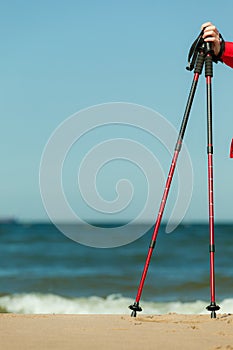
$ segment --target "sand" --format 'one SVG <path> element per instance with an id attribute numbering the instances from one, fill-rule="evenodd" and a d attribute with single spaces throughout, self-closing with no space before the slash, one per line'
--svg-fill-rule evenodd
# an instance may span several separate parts
<path id="1" fill-rule="evenodd" d="M 158 349 L 162 350 L 172 349 L 187 350 L 224 349 L 233 350 L 233 315 L 227 314 L 219 314 L 216 319 L 211 319 L 209 315 L 182 315 L 176 314 L 145 316 L 139 315 L 135 318 L 125 315 L 31 315 L 9 314 L 0 314 L 0 349 L 9 350 L 28 350 L 43 350 L 52 349 L 60 350 L 73 349 L 77 350 L 94 349 L 134 349 L 153 350 Z"/>

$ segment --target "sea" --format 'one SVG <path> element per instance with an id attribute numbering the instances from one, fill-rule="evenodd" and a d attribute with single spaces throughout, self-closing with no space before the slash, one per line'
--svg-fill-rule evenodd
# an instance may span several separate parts
<path id="1" fill-rule="evenodd" d="M 9 222 L 0 224 L 0 312 L 28 314 L 130 314 L 129 306 L 134 302 L 151 239 L 153 224 L 142 237 L 131 243 L 117 248 L 92 248 L 73 241 L 64 235 L 52 223 L 31 223 Z M 181 224 L 171 233 L 166 233 L 165 224 L 161 225 L 141 297 L 140 304 L 143 310 L 140 314 L 162 314 L 166 313 L 203 314 L 209 313 L 205 307 L 210 304 L 209 268 L 209 229 L 208 224 Z M 221 308 L 219 312 L 224 313 L 233 313 L 233 223 L 215 225 L 215 268 L 216 302 Z"/>

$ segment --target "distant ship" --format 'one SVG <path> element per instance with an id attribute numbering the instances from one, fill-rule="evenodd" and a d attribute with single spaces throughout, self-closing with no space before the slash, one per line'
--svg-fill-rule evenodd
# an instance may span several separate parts
<path id="1" fill-rule="evenodd" d="M 0 224 L 13 224 L 11 225 L 15 224 L 19 224 L 19 222 L 16 218 L 12 217 L 7 217 L 3 218 L 0 218 Z"/>

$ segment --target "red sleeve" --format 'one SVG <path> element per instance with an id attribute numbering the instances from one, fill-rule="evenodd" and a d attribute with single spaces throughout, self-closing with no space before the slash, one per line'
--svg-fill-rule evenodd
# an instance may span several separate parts
<path id="1" fill-rule="evenodd" d="M 233 138 L 231 143 L 230 150 L 230 158 L 233 158 Z"/>
<path id="2" fill-rule="evenodd" d="M 233 68 L 233 42 L 225 42 L 225 49 L 223 54 L 221 58 L 224 63 Z"/>

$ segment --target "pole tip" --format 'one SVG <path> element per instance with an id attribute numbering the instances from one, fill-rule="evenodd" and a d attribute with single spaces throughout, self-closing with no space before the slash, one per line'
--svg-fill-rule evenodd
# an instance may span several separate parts
<path id="1" fill-rule="evenodd" d="M 211 313 L 211 318 L 216 318 L 216 313 L 217 312 L 213 311 Z"/>

